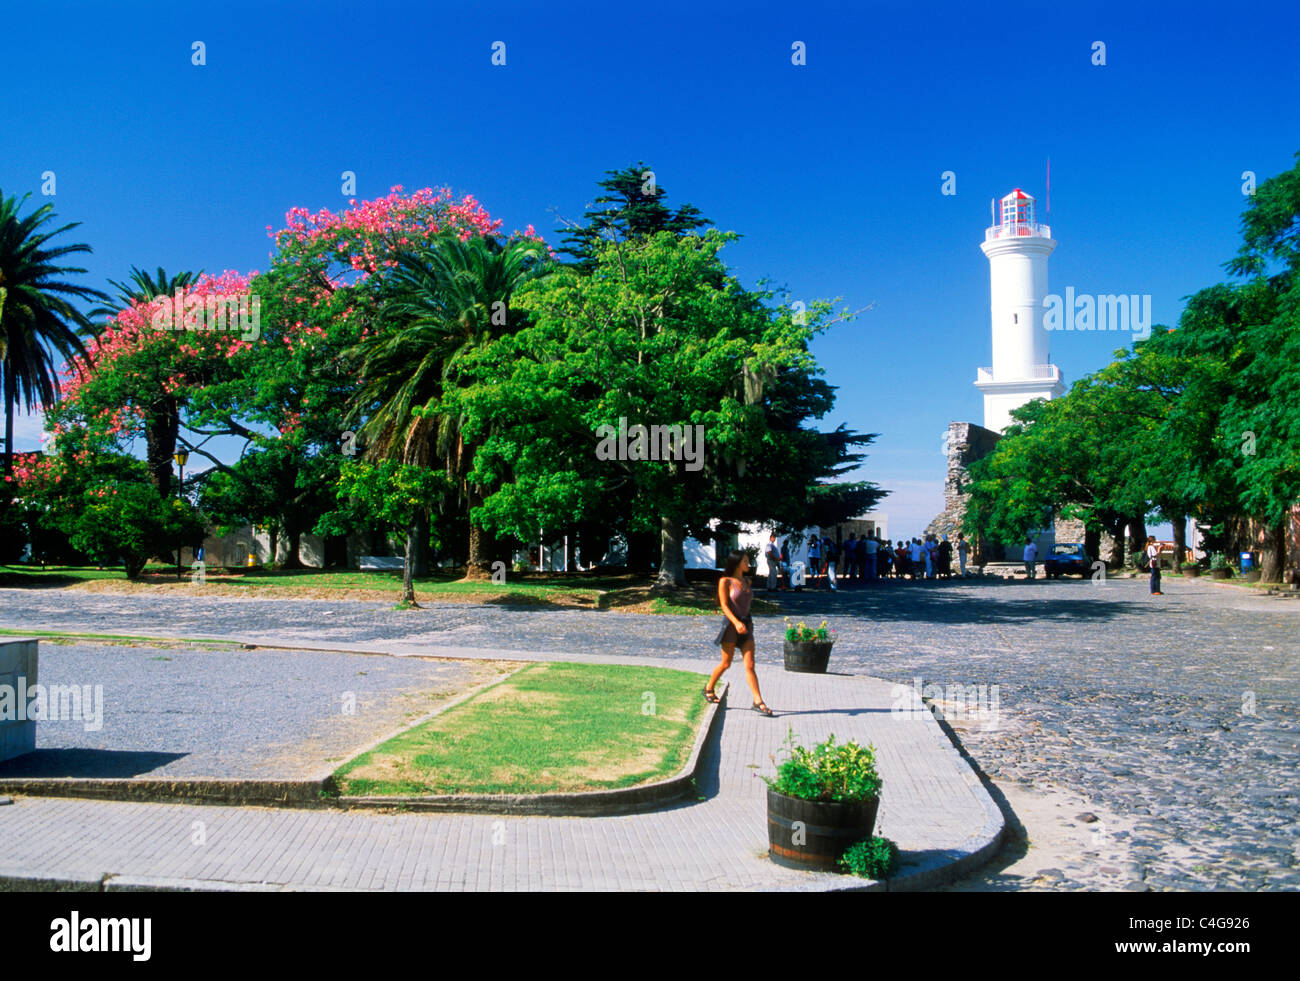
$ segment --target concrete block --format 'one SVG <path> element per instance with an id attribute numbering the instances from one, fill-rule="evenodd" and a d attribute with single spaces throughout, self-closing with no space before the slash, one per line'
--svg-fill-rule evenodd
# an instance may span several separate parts
<path id="1" fill-rule="evenodd" d="M 38 641 L 32 638 L 0 642 L 0 692 L 0 702 L 12 707 L 12 718 L 0 717 L 0 762 L 35 751 L 36 746 L 36 722 L 19 718 L 25 716 L 26 705 L 19 706 L 20 680 L 28 690 L 38 683 Z"/>

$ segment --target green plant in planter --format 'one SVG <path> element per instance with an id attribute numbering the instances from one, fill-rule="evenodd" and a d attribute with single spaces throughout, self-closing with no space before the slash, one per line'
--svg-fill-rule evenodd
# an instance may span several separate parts
<path id="1" fill-rule="evenodd" d="M 837 745 L 833 734 L 824 742 L 811 749 L 795 745 L 792 727 L 785 742 L 790 757 L 777 764 L 776 778 L 762 778 L 776 793 L 804 800 L 846 802 L 879 799 L 882 782 L 877 770 L 874 746 L 864 747 L 853 741 Z"/>
<path id="2" fill-rule="evenodd" d="M 1220 552 L 1212 553 L 1210 560 L 1210 570 L 1223 570 L 1229 568 L 1225 555 Z"/>
<path id="3" fill-rule="evenodd" d="M 849 846 L 837 863 L 847 872 L 861 877 L 879 880 L 890 878 L 897 869 L 899 861 L 899 849 L 894 841 L 880 836 L 874 836 Z"/>
<path id="4" fill-rule="evenodd" d="M 823 620 L 818 628 L 810 628 L 802 621 L 792 626 L 788 617 L 784 619 L 786 623 L 785 639 L 793 643 L 816 641 L 834 641 L 834 630 L 827 627 L 827 621 Z"/>

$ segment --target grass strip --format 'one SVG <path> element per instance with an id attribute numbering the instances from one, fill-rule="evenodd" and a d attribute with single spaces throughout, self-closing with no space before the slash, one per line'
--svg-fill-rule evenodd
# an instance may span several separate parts
<path id="1" fill-rule="evenodd" d="M 649 667 L 556 662 L 532 665 L 452 708 L 342 765 L 334 774 L 342 794 L 352 796 L 576 792 L 627 787 L 673 776 L 686 764 L 707 704 L 701 696 L 702 676 L 691 672 Z"/>
<path id="2" fill-rule="evenodd" d="M 55 640 L 82 641 L 98 641 L 108 643 L 137 644 L 188 646 L 243 647 L 241 642 L 221 639 L 161 637 L 36 630 L 23 630 L 7 628 L 0 628 L 0 636 L 10 636 L 44 638 Z"/>

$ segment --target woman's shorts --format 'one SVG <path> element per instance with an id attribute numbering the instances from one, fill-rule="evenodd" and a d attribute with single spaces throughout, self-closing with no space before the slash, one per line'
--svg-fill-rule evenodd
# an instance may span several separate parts
<path id="1" fill-rule="evenodd" d="M 739 634 L 730 619 L 724 618 L 723 625 L 714 641 L 717 646 L 726 643 L 731 643 L 743 646 L 745 640 L 753 641 L 753 617 L 742 620 L 746 628 L 746 632 L 743 636 Z"/>

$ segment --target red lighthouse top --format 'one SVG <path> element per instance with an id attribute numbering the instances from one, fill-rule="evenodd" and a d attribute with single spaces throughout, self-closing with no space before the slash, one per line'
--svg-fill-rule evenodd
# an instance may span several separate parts
<path id="1" fill-rule="evenodd" d="M 1035 225 L 1035 199 L 1018 188 L 1001 199 L 1001 224 Z"/>
<path id="2" fill-rule="evenodd" d="M 1016 187 L 1012 192 L 1001 198 L 1000 221 L 986 230 L 985 241 L 999 238 L 1029 236 L 1050 238 L 1052 232 L 1048 226 L 1038 224 L 1036 218 L 1035 198 Z"/>

